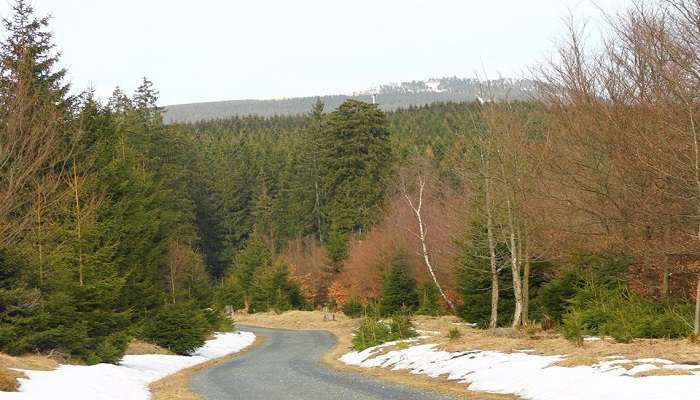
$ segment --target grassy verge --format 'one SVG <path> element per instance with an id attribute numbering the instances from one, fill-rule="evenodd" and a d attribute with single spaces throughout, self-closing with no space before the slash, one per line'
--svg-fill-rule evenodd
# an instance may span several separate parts
<path id="1" fill-rule="evenodd" d="M 22 373 L 12 370 L 14 369 L 39 370 L 54 370 L 59 365 L 56 361 L 46 356 L 32 355 L 18 357 L 14 357 L 3 354 L 0 354 L 0 391 L 15 391 L 20 387 L 17 379 L 24 376 Z"/>

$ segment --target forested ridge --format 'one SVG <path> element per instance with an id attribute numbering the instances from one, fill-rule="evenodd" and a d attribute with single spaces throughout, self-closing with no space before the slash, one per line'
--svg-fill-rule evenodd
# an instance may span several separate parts
<path id="1" fill-rule="evenodd" d="M 129 96 L 119 88 L 104 102 L 87 92 L 71 96 L 46 17 L 36 15 L 25 0 L 17 0 L 4 26 L 9 35 L 0 47 L 0 350 L 7 353 L 55 353 L 89 362 L 117 362 L 131 338 L 141 338 L 186 355 L 213 331 L 229 328 L 224 310 L 256 312 L 326 307 L 364 318 L 355 345 L 366 348 L 365 333 L 381 331 L 386 339 L 411 336 L 410 315 L 451 313 L 485 328 L 556 329 L 571 341 L 582 342 L 585 335 L 607 335 L 616 339 L 697 337 L 700 327 L 700 234 L 700 141 L 696 127 L 700 114 L 700 4 L 693 0 L 667 0 L 636 8 L 610 19 L 610 40 L 601 48 L 587 48 L 574 27 L 553 61 L 540 66 L 536 77 L 538 96 L 528 101 L 447 102 L 383 111 L 377 105 L 351 99 L 330 110 L 317 98 L 303 116 L 245 116 L 167 125 L 153 84 L 147 79 Z M 390 327 L 377 322 L 384 317 L 393 317 Z"/>
<path id="2" fill-rule="evenodd" d="M 329 111 L 334 110 L 346 100 L 353 100 L 377 103 L 383 111 L 393 111 L 404 108 L 420 106 L 443 102 L 456 102 L 475 101 L 479 98 L 491 96 L 498 100 L 522 100 L 530 98 L 534 93 L 535 83 L 527 79 L 499 79 L 485 80 L 451 77 L 421 81 L 413 81 L 382 85 L 376 88 L 347 95 L 326 95 L 318 97 L 305 97 L 259 100 L 237 100 L 168 105 L 165 109 L 165 121 L 169 123 L 183 123 L 214 119 L 253 115 L 268 117 L 275 116 L 296 116 L 306 114 L 317 99 L 321 100 Z"/>

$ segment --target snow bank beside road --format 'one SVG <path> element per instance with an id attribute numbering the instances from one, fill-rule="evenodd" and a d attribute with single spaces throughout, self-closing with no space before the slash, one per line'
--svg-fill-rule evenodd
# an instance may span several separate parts
<path id="1" fill-rule="evenodd" d="M 386 352 L 386 345 L 346 354 L 339 359 L 346 364 L 369 368 L 374 367 L 391 368 L 395 370 L 407 370 L 415 374 L 422 374 L 437 378 L 442 375 L 469 385 L 469 390 L 506 394 L 514 394 L 525 399 L 538 400 L 579 400 L 602 399 L 631 400 L 697 400 L 700 383 L 700 365 L 676 364 L 667 360 L 649 359 L 631 360 L 612 358 L 591 366 L 563 367 L 550 365 L 567 357 L 563 356 L 550 356 L 532 355 L 525 352 L 507 353 L 488 351 L 445 352 L 437 349 L 435 344 L 425 344 Z M 680 375 L 633 377 L 636 373 L 658 370 L 679 369 L 688 371 L 693 375 Z"/>
<path id="2" fill-rule="evenodd" d="M 60 399 L 85 400 L 133 400 L 148 399 L 150 395 L 148 385 L 166 376 L 203 362 L 237 352 L 250 345 L 255 341 L 255 335 L 250 332 L 218 333 L 215 338 L 208 341 L 191 356 L 163 355 L 126 355 L 118 365 L 102 364 L 88 366 L 62 365 L 51 371 L 22 370 L 28 379 L 20 379 L 20 392 L 0 392 L 0 399 L 35 400 Z"/>

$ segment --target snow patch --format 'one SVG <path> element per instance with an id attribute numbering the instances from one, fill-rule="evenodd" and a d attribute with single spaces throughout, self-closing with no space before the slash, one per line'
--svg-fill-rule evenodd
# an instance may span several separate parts
<path id="1" fill-rule="evenodd" d="M 34 400 L 51 399 L 96 400 L 129 400 L 150 399 L 148 385 L 164 377 L 208 360 L 235 353 L 252 344 L 255 340 L 255 335 L 251 332 L 217 333 L 214 339 L 208 341 L 191 356 L 165 355 L 125 355 L 118 365 L 108 364 L 99 364 L 90 366 L 60 365 L 57 369 L 50 371 L 21 370 L 28 378 L 19 378 L 20 386 L 19 392 L 0 392 L 0 399 Z"/>
<path id="2" fill-rule="evenodd" d="M 440 351 L 435 344 L 416 345 L 405 349 L 386 351 L 387 343 L 364 351 L 347 353 L 339 359 L 344 363 L 367 368 L 376 367 L 390 368 L 394 370 L 407 370 L 414 374 L 421 374 L 433 377 L 445 376 L 449 379 L 468 384 L 470 390 L 514 395 L 533 400 L 579 400 L 602 399 L 631 400 L 698 400 L 697 389 L 700 385 L 700 374 L 634 377 L 637 373 L 659 369 L 659 365 L 668 368 L 692 369 L 690 365 L 678 364 L 662 359 L 640 359 L 632 361 L 619 357 L 611 357 L 606 360 L 590 366 L 563 367 L 551 365 L 567 358 L 562 355 L 547 356 L 530 354 L 522 352 L 508 353 L 478 350 L 459 352 Z M 631 365 L 630 370 L 624 367 Z"/>

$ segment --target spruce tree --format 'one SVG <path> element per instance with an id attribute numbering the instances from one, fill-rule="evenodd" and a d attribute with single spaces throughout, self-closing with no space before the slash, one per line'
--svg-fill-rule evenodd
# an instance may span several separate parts
<path id="1" fill-rule="evenodd" d="M 419 299 L 416 289 L 416 282 L 411 273 L 411 268 L 406 254 L 400 251 L 392 258 L 389 269 L 384 278 L 381 297 L 380 310 L 381 314 L 385 316 L 389 316 L 394 314 L 403 310 L 414 311 L 418 305 Z"/>
<path id="2" fill-rule="evenodd" d="M 383 199 L 386 185 L 385 179 L 390 172 L 392 159 L 386 115 L 375 105 L 352 100 L 348 100 L 336 110 L 329 114 L 325 121 L 321 145 L 322 184 L 323 192 L 327 199 L 324 213 L 328 219 L 328 247 L 331 260 L 337 268 L 346 255 L 346 243 L 352 233 L 360 234 L 368 229 L 376 219 L 378 210 Z"/>

